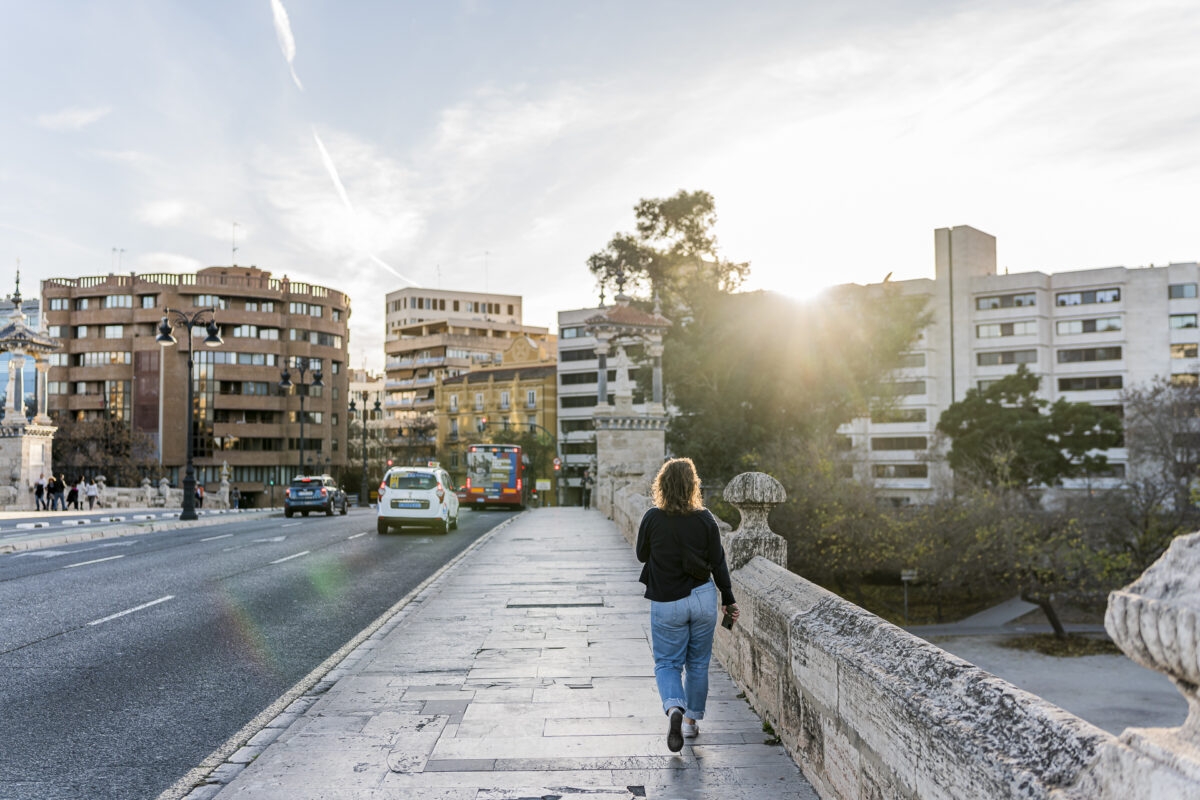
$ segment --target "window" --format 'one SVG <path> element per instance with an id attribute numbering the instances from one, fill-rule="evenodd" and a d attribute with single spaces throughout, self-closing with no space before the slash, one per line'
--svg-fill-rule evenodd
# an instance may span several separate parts
<path id="1" fill-rule="evenodd" d="M 1171 384 L 1175 386 L 1196 386 L 1200 381 L 1200 376 L 1195 373 L 1186 373 L 1182 374 L 1171 374 Z"/>
<path id="2" fill-rule="evenodd" d="M 874 478 L 928 478 L 928 464 L 907 463 L 905 464 L 873 464 L 872 469 Z"/>
<path id="3" fill-rule="evenodd" d="M 990 338 L 1023 335 L 1032 335 L 1037 333 L 1037 325 L 1035 321 L 1027 321 L 985 324 L 977 325 L 977 338 Z"/>
<path id="4" fill-rule="evenodd" d="M 269 395 L 271 384 L 265 381 L 220 381 L 219 386 L 219 393 L 227 395 L 242 395 L 265 396 Z"/>
<path id="5" fill-rule="evenodd" d="M 596 405 L 597 397 L 593 394 L 578 396 L 563 396 L 559 398 L 559 403 L 562 408 L 590 408 Z M 608 397 L 608 403 L 612 404 L 614 397 L 611 393 Z"/>
<path id="6" fill-rule="evenodd" d="M 1069 292 L 1061 292 L 1056 295 L 1056 303 L 1059 307 L 1102 303 L 1120 302 L 1120 288 L 1107 288 L 1105 289 L 1089 290 Z"/>
<path id="7" fill-rule="evenodd" d="M 277 358 L 276 354 L 270 353 L 236 353 L 236 363 L 240 365 L 265 366 L 276 366 Z M 229 357 L 235 354 L 229 353 Z"/>
<path id="8" fill-rule="evenodd" d="M 1197 314 L 1177 314 L 1169 316 L 1170 327 L 1174 329 L 1197 328 Z"/>
<path id="9" fill-rule="evenodd" d="M 54 338 L 70 338 L 69 326 L 61 325 L 52 325 L 48 327 L 48 335 Z"/>
<path id="10" fill-rule="evenodd" d="M 458 409 L 458 394 L 452 394 L 449 398 L 449 407 L 452 412 L 456 412 Z"/>
<path id="11" fill-rule="evenodd" d="M 907 353 L 901 355 L 899 361 L 899 367 L 904 368 L 909 368 L 924 367 L 926 364 L 926 358 L 925 353 Z"/>
<path id="12" fill-rule="evenodd" d="M 977 354 L 977 366 L 983 366 L 1037 363 L 1037 352 L 1034 348 L 1024 350 L 981 352 Z"/>
<path id="13" fill-rule="evenodd" d="M 484 397 L 483 393 L 476 393 L 474 400 L 474 406 L 476 411 L 482 410 L 484 407 Z"/>
<path id="14" fill-rule="evenodd" d="M 1064 320 L 1056 322 L 1056 334 L 1061 335 L 1069 335 L 1123 330 L 1122 318 L 1115 316 L 1089 319 L 1069 320 Z"/>
<path id="15" fill-rule="evenodd" d="M 140 295 L 140 308 L 155 308 L 157 305 L 157 295 L 149 294 L 151 295 Z"/>
<path id="16" fill-rule="evenodd" d="M 993 386 L 1001 381 L 998 379 L 989 379 L 987 380 L 981 380 L 977 381 L 977 387 L 980 392 L 985 392 Z"/>
<path id="17" fill-rule="evenodd" d="M 69 355 L 65 353 L 52 353 L 47 356 L 48 364 L 53 367 L 64 367 L 69 365 L 71 360 Z"/>
<path id="18" fill-rule="evenodd" d="M 598 357 L 593 349 L 581 349 L 577 350 L 569 350 L 560 352 L 560 362 L 568 362 L 594 360 Z"/>
<path id="19" fill-rule="evenodd" d="M 68 298 L 51 298 L 49 302 L 49 310 L 59 311 L 60 310 L 68 310 L 68 305 L 69 301 Z"/>
<path id="20" fill-rule="evenodd" d="M 124 337 L 124 326 L 119 324 L 117 325 L 105 325 L 102 329 L 102 337 L 108 339 L 118 339 Z"/>
<path id="21" fill-rule="evenodd" d="M 270 328 L 260 327 L 258 330 L 258 338 L 261 340 L 279 340 L 280 329 L 276 328 Z"/>
<path id="22" fill-rule="evenodd" d="M 293 341 L 305 341 L 315 345 L 342 348 L 342 336 L 315 331 L 302 330 L 293 328 L 289 330 L 289 338 Z"/>
<path id="23" fill-rule="evenodd" d="M 331 361 L 331 373 L 335 375 L 340 373 L 341 362 L 335 361 Z"/>
<path id="24" fill-rule="evenodd" d="M 77 353 L 71 356 L 73 366 L 106 366 L 132 363 L 132 353 L 127 351 L 123 352 L 117 351 L 102 352 Z"/>
<path id="25" fill-rule="evenodd" d="M 111 295 L 103 298 L 103 308 L 133 308 L 133 295 Z"/>
<path id="26" fill-rule="evenodd" d="M 914 380 L 910 381 L 902 381 L 894 382 L 892 385 L 896 394 L 901 395 L 921 395 L 926 393 L 926 381 L 922 380 Z"/>
<path id="27" fill-rule="evenodd" d="M 254 325 L 244 324 L 233 328 L 230 335 L 235 338 L 257 338 L 258 334 L 258 327 Z"/>
<path id="28" fill-rule="evenodd" d="M 909 437 L 872 437 L 870 443 L 871 451 L 918 450 L 925 450 L 927 446 L 927 438 L 923 436 L 913 436 Z"/>
<path id="29" fill-rule="evenodd" d="M 1123 389 L 1123 378 L 1119 375 L 1112 376 L 1098 376 L 1063 378 L 1058 379 L 1058 391 L 1085 391 Z"/>
<path id="30" fill-rule="evenodd" d="M 80 298 L 75 301 L 74 306 L 75 310 L 87 310 L 89 307 L 89 298 Z"/>
<path id="31" fill-rule="evenodd" d="M 511 316 L 512 315 L 514 314 L 514 308 L 513 304 L 508 304 L 507 307 L 507 314 Z"/>
<path id="32" fill-rule="evenodd" d="M 527 400 L 526 402 L 527 408 L 536 408 L 537 404 L 537 394 L 536 390 L 527 390 Z"/>
<path id="33" fill-rule="evenodd" d="M 1184 283 L 1182 284 L 1171 284 L 1168 288 L 1168 295 L 1169 299 L 1193 299 L 1197 297 L 1197 283 Z"/>
<path id="34" fill-rule="evenodd" d="M 566 339 L 576 338 L 582 335 L 582 327 L 566 327 L 561 329 L 559 338 Z"/>
<path id="35" fill-rule="evenodd" d="M 1057 363 L 1072 363 L 1117 360 L 1122 359 L 1122 348 L 1118 346 L 1105 347 L 1070 349 L 1061 349 L 1057 351 Z"/>
<path id="36" fill-rule="evenodd" d="M 245 302 L 245 310 L 248 311 L 270 313 L 274 311 L 274 301 L 251 301 L 249 300 Z"/>
<path id="37" fill-rule="evenodd" d="M 342 317 L 342 311 L 338 309 L 331 309 L 331 319 L 334 321 L 341 321 Z"/>
<path id="38" fill-rule="evenodd" d="M 1020 307 L 1033 307 L 1036 303 L 1036 296 L 1033 292 L 987 296 L 975 298 L 977 310 L 987 310 Z"/>
<path id="39" fill-rule="evenodd" d="M 563 373 L 560 375 L 561 385 L 575 385 L 596 383 L 598 380 L 598 372 L 592 371 L 593 372 Z M 616 378 L 616 370 L 607 370 L 607 380 L 615 382 Z"/>
<path id="40" fill-rule="evenodd" d="M 871 411 L 870 421 L 875 424 L 914 423 L 927 421 L 927 408 L 886 408 Z"/>
<path id="41" fill-rule="evenodd" d="M 228 299 L 210 294 L 203 295 L 198 295 L 193 298 L 193 303 L 194 307 L 212 307 L 218 309 L 228 309 Z"/>
<path id="42" fill-rule="evenodd" d="M 1186 358 L 1198 358 L 1198 347 L 1197 343 L 1177 343 L 1171 345 L 1171 357 L 1179 359 Z"/>
<path id="43" fill-rule="evenodd" d="M 501 391 L 500 396 L 500 408 L 503 410 L 508 410 L 510 406 L 510 391 Z"/>
<path id="44" fill-rule="evenodd" d="M 580 431 L 589 431 L 594 430 L 594 422 L 590 419 L 578 419 L 576 420 L 560 420 L 560 427 L 563 434 Z"/>

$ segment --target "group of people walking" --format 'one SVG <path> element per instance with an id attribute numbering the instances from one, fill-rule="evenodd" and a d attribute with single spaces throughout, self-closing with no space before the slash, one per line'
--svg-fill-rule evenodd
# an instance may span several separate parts
<path id="1" fill-rule="evenodd" d="M 80 511 L 85 497 L 90 511 L 100 500 L 100 489 L 96 481 L 81 477 L 74 483 L 68 483 L 64 475 L 46 477 L 43 472 L 31 488 L 35 501 L 36 510 L 67 510 L 71 508 Z"/>

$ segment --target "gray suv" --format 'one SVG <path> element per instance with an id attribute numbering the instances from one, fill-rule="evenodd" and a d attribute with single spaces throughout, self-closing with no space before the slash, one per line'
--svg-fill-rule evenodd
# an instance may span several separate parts
<path id="1" fill-rule="evenodd" d="M 294 478 L 285 491 L 284 502 L 285 517 L 291 518 L 295 511 L 307 516 L 313 511 L 324 512 L 331 517 L 336 510 L 343 515 L 347 514 L 348 504 L 346 495 L 337 485 L 333 478 L 327 475 L 318 476 L 301 476 Z"/>

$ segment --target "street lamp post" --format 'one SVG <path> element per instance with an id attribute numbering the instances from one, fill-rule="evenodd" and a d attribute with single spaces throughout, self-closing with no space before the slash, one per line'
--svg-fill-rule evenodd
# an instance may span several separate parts
<path id="1" fill-rule="evenodd" d="M 187 408 L 186 463 L 180 520 L 196 520 L 195 501 L 195 474 L 193 461 L 194 443 L 194 366 L 192 329 L 203 324 L 207 335 L 203 343 L 210 348 L 222 344 L 220 330 L 215 320 L 215 308 L 208 307 L 189 312 L 166 308 L 158 329 L 157 342 L 164 347 L 177 344 L 171 330 L 176 327 L 186 328 L 188 345 L 187 354 Z"/>
<path id="2" fill-rule="evenodd" d="M 299 381 L 293 385 L 286 363 L 278 385 L 282 389 L 286 390 L 296 385 L 300 401 L 299 474 L 304 474 L 305 467 L 304 454 L 305 441 L 304 436 L 305 413 L 304 406 L 304 400 L 308 393 L 309 387 L 323 387 L 322 370 L 313 370 L 311 380 L 308 384 L 304 384 L 304 377 L 310 368 L 310 363 L 307 358 L 293 357 L 293 368 L 299 372 Z"/>
<path id="3" fill-rule="evenodd" d="M 369 503 L 367 456 L 367 432 L 368 410 L 366 405 L 369 395 L 369 391 L 363 390 L 360 395 L 363 401 L 362 438 L 362 472 L 359 496 L 359 506 L 366 507 Z M 381 410 L 381 403 L 377 398 L 374 404 L 374 411 L 377 417 Z M 353 416 L 357 411 L 355 402 L 352 398 L 348 408 Z"/>

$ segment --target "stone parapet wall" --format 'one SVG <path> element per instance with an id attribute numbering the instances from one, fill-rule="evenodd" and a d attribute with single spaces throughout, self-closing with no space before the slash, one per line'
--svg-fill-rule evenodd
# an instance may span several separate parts
<path id="1" fill-rule="evenodd" d="M 742 617 L 731 632 L 718 628 L 714 651 L 760 715 L 771 724 L 810 782 L 825 800 L 1008 798 L 1065 800 L 1155 798 L 1200 798 L 1199 748 L 1186 743 L 1199 737 L 1174 731 L 1128 731 L 1119 739 L 1062 709 L 948 653 L 785 569 L 785 546 L 765 525 L 768 506 L 783 500 L 782 488 L 768 476 L 753 473 L 740 476 L 726 488 L 725 499 L 740 509 L 742 528 L 722 534 Z M 631 482 L 611 488 L 601 507 L 631 544 L 650 499 Z M 1200 537 L 1194 549 L 1200 564 Z"/>

